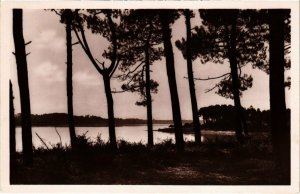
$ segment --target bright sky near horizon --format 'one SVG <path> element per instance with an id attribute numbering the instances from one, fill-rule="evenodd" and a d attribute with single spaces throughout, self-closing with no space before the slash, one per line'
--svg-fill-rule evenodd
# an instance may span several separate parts
<path id="1" fill-rule="evenodd" d="M 25 42 L 32 41 L 32 43 L 26 47 L 27 52 L 32 52 L 27 58 L 30 90 L 31 108 L 32 114 L 40 114 L 58 112 L 67 112 L 66 81 L 66 61 L 65 26 L 59 22 L 60 17 L 51 11 L 39 10 L 24 10 L 23 26 Z M 103 117 L 107 117 L 106 100 L 101 76 L 92 65 L 80 45 L 73 46 L 73 87 L 74 109 L 75 115 L 95 115 Z M 183 58 L 181 53 L 175 46 L 175 41 L 185 36 L 185 27 L 184 18 L 180 17 L 172 27 L 172 39 L 175 62 L 177 86 L 179 94 L 182 119 L 192 119 L 188 82 L 184 77 L 187 76 L 187 71 L 186 62 Z M 155 62 L 151 68 L 153 72 L 150 76 L 159 83 L 158 93 L 152 95 L 153 99 L 153 119 L 172 119 L 170 96 L 164 58 L 163 60 Z M 268 75 L 262 71 L 257 69 L 252 69 L 250 64 L 243 69 L 244 72 L 253 76 L 253 86 L 243 93 L 241 100 L 242 106 L 247 108 L 252 105 L 254 108 L 269 109 L 269 92 Z M 138 94 L 128 93 L 113 94 L 114 99 L 115 117 L 122 118 L 137 118 L 146 119 L 146 108 L 134 105 L 139 98 Z M 213 92 L 205 93 L 204 91 L 214 86 L 218 80 L 212 80 L 208 81 L 195 81 L 198 106 L 198 108 L 216 104 L 233 104 L 233 100 L 221 97 Z M 199 60 L 195 60 L 193 63 L 195 77 L 207 78 L 220 75 L 230 71 L 228 63 L 220 64 L 201 64 Z M 107 42 L 97 36 L 87 33 L 88 42 L 94 55 L 100 58 L 103 51 L 107 46 Z M 19 114 L 20 110 L 19 93 L 17 84 L 15 58 L 11 54 L 11 74 L 15 99 L 15 112 Z M 120 82 L 115 79 L 112 82 L 112 89 L 120 90 Z M 290 91 L 286 89 L 286 101 L 287 107 L 290 107 Z M 199 15 L 192 19 L 192 25 L 200 25 Z M 76 42 L 76 38 L 73 34 L 73 42 Z M 115 74 L 119 74 L 118 70 Z"/>

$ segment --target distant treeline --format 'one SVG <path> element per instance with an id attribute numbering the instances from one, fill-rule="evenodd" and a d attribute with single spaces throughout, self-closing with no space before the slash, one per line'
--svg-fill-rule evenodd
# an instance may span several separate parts
<path id="1" fill-rule="evenodd" d="M 53 126 L 64 127 L 68 127 L 68 121 L 67 114 L 65 113 L 48 113 L 50 114 L 35 115 L 31 115 L 32 123 L 33 126 Z M 76 126 L 82 126 L 86 127 L 91 126 L 91 127 L 95 126 L 107 126 L 108 121 L 104 118 L 96 116 L 88 115 L 84 116 L 74 116 L 75 127 Z M 118 126 L 135 125 L 143 125 L 147 124 L 147 120 L 132 118 L 125 119 L 117 118 L 116 119 L 116 125 Z M 155 124 L 171 124 L 174 123 L 170 120 L 153 120 L 154 125 Z M 21 118 L 20 114 L 15 115 L 16 121 L 16 126 L 21 126 Z"/>
<path id="2" fill-rule="evenodd" d="M 211 106 L 205 107 L 199 109 L 199 113 L 202 123 L 202 127 L 207 129 L 224 130 L 234 130 L 234 121 L 235 107 L 231 105 L 215 105 Z M 249 131 L 270 131 L 270 110 L 264 110 L 256 109 L 251 106 L 251 107 L 247 109 L 243 109 L 244 111 L 243 113 L 246 119 L 247 127 Z M 290 125 L 290 109 L 287 109 L 288 125 Z"/>

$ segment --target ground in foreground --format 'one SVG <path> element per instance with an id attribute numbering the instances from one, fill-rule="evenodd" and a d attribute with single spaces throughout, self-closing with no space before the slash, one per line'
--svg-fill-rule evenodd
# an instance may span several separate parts
<path id="1" fill-rule="evenodd" d="M 281 169 L 276 168 L 274 159 L 268 137 L 256 137 L 248 140 L 244 145 L 239 145 L 233 141 L 215 140 L 208 141 L 199 146 L 192 143 L 186 143 L 186 152 L 180 153 L 176 153 L 174 145 L 170 140 L 150 148 L 140 143 L 136 144 L 130 144 L 124 141 L 119 142 L 119 149 L 114 153 L 110 151 L 107 143 L 103 143 L 100 139 L 95 145 L 83 138 L 81 140 L 81 148 L 76 151 L 72 151 L 58 146 L 50 150 L 37 149 L 34 153 L 34 163 L 30 166 L 23 165 L 20 153 L 13 159 L 11 170 L 11 184 L 122 184 L 137 185 L 135 184 L 152 185 L 276 185 L 289 184 L 289 176 L 281 173 Z"/>

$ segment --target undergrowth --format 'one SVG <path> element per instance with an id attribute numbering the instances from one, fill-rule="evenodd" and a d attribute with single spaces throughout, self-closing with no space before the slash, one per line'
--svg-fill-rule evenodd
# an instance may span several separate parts
<path id="1" fill-rule="evenodd" d="M 243 145 L 239 144 L 232 140 L 224 138 L 225 139 L 208 138 L 200 146 L 193 142 L 185 142 L 185 152 L 176 153 L 176 147 L 173 141 L 169 139 L 150 147 L 141 142 L 135 143 L 130 143 L 120 139 L 117 143 L 119 145 L 117 150 L 112 151 L 109 142 L 103 141 L 100 135 L 93 141 L 84 134 L 77 137 L 77 145 L 75 150 L 68 146 L 59 144 L 53 145 L 51 149 L 43 148 L 34 148 L 34 158 L 32 166 L 26 166 L 22 164 L 22 154 L 18 153 L 13 160 L 11 168 L 11 183 L 14 184 L 199 184 L 286 184 L 289 178 L 283 177 L 277 177 L 278 171 L 275 165 L 270 140 L 266 137 L 260 136 L 248 138 Z"/>

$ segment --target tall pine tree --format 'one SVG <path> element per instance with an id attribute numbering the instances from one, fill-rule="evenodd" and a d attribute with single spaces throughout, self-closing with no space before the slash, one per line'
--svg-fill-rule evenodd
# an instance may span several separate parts
<path id="1" fill-rule="evenodd" d="M 172 29 L 171 31 L 170 25 L 177 19 L 179 15 L 177 10 L 159 10 L 159 15 L 160 21 L 162 28 L 162 34 L 164 49 L 164 53 L 166 61 L 166 66 L 169 86 L 171 99 L 172 110 L 173 120 L 175 132 L 176 147 L 178 151 L 183 151 L 184 149 L 184 144 L 182 126 L 182 121 L 181 117 L 180 104 L 178 94 L 176 79 L 175 69 L 173 48 L 171 40 L 172 34 L 171 36 Z"/>
<path id="2" fill-rule="evenodd" d="M 122 72 L 118 77 L 122 81 L 127 82 L 122 85 L 122 91 L 136 92 L 140 94 L 141 100 L 136 102 L 136 105 L 145 106 L 147 107 L 147 117 L 148 139 L 148 145 L 153 146 L 153 132 L 152 109 L 152 100 L 151 93 L 156 93 L 157 91 L 158 83 L 151 79 L 151 68 L 150 68 L 154 61 L 160 60 L 162 53 L 163 55 L 162 48 L 157 46 L 162 43 L 161 30 L 158 20 L 157 14 L 152 10 L 128 10 L 123 12 L 124 24 L 122 35 L 120 50 L 121 56 L 120 68 Z"/>
<path id="3" fill-rule="evenodd" d="M 24 160 L 26 164 L 32 164 L 32 135 L 31 120 L 30 97 L 29 91 L 28 76 L 27 63 L 26 56 L 27 56 L 25 47 L 28 43 L 25 44 L 23 33 L 23 9 L 13 9 L 13 34 L 15 49 L 15 55 L 17 67 L 17 72 L 20 95 L 21 107 L 22 134 L 22 144 Z"/>

